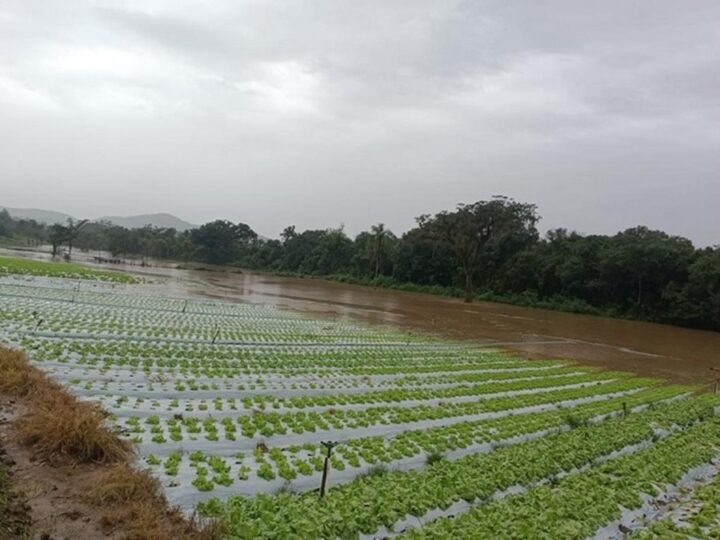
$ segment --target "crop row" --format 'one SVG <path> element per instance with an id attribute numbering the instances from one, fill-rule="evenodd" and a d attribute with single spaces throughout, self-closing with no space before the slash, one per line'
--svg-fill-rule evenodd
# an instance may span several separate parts
<path id="1" fill-rule="evenodd" d="M 262 307 L 242 307 L 233 315 L 225 313 L 197 313 L 190 310 L 195 306 L 204 304 L 195 300 L 185 300 L 186 311 L 165 311 L 157 312 L 129 307 L 114 306 L 110 309 L 104 305 L 80 304 L 58 300 L 49 300 L 24 297 L 14 297 L 10 314 L 14 320 L 25 321 L 31 320 L 33 311 L 41 312 L 48 323 L 59 322 L 78 323 L 84 327 L 90 324 L 102 323 L 122 326 L 127 325 L 138 326 L 144 324 L 182 327 L 188 325 L 200 327 L 214 327 L 221 326 L 236 327 L 264 325 L 273 328 L 288 328 L 299 327 L 337 329 L 354 333 L 371 331 L 370 329 L 340 321 L 311 319 L 295 314 Z"/>
<path id="2" fill-rule="evenodd" d="M 471 384 L 461 384 L 440 388 L 391 389 L 375 391 L 344 393 L 340 390 L 334 394 L 315 395 L 311 392 L 303 396 L 286 398 L 260 394 L 241 397 L 250 386 L 240 382 L 234 386 L 230 380 L 198 383 L 194 381 L 176 381 L 172 386 L 166 383 L 150 380 L 146 383 L 139 381 L 118 382 L 114 381 L 72 380 L 69 382 L 81 385 L 89 392 L 98 386 L 103 392 L 112 389 L 113 393 L 123 394 L 130 390 L 137 391 L 159 389 L 163 391 L 173 390 L 178 393 L 183 392 L 187 393 L 223 390 L 226 394 L 236 394 L 246 409 L 300 409 L 316 407 L 338 407 L 386 403 L 419 402 L 430 400 L 470 398 L 474 396 L 489 396 L 508 393 L 531 393 L 535 390 L 604 381 L 626 377 L 625 373 L 610 372 L 600 373 L 589 371 L 534 378 Z"/>
<path id="3" fill-rule="evenodd" d="M 360 391 L 372 391 L 388 389 L 409 389 L 438 388 L 474 384 L 483 384 L 506 381 L 530 380 L 548 377 L 561 377 L 566 374 L 583 373 L 582 369 L 557 363 L 553 367 L 528 369 L 519 368 L 511 369 L 491 369 L 457 375 L 449 373 L 442 377 L 432 377 L 374 376 L 332 375 L 324 373 L 283 374 L 279 373 L 253 374 L 254 373 L 221 376 L 217 373 L 207 376 L 197 370 L 131 369 L 116 367 L 103 367 L 75 365 L 49 361 L 44 361 L 43 368 L 54 376 L 73 382 L 87 380 L 98 382 L 109 381 L 128 384 L 151 383 L 155 382 L 165 385 L 182 383 L 188 386 L 200 388 L 214 383 L 219 387 L 258 391 L 247 394 L 253 396 L 263 390 L 267 390 L 270 397 L 281 394 L 273 390 L 306 390 L 308 395 L 320 394 L 327 390 L 350 393 Z"/>
<path id="4" fill-rule="evenodd" d="M 622 378 L 628 375 L 624 373 L 612 372 L 601 373 L 590 369 L 581 370 L 581 368 L 549 374 L 543 372 L 539 375 L 535 372 L 536 377 L 522 377 L 518 380 L 512 379 L 508 381 L 496 380 L 472 384 L 467 383 L 447 388 L 416 388 L 410 389 L 402 388 L 360 393 L 337 393 L 329 395 L 307 395 L 285 399 L 272 396 L 257 395 L 243 399 L 243 403 L 246 408 L 264 408 L 268 406 L 290 408 L 300 408 L 324 406 L 338 406 L 358 404 L 389 403 L 414 400 L 447 399 L 457 397 L 519 391 Z"/>
<path id="5" fill-rule="evenodd" d="M 261 377 L 248 380 L 239 379 L 176 379 L 158 374 L 150 373 L 141 378 L 129 378 L 106 376 L 63 377 L 72 385 L 81 385 L 86 391 L 97 390 L 122 394 L 129 392 L 155 391 L 181 393 L 192 393 L 214 391 L 236 394 L 246 408 L 299 408 L 329 406 L 343 406 L 378 403 L 388 403 L 434 399 L 447 399 L 505 392 L 529 392 L 539 388 L 626 377 L 626 373 L 597 373 L 587 369 L 572 369 L 556 372 L 534 371 L 532 376 L 495 378 L 488 375 L 486 382 L 449 382 L 445 384 L 434 384 L 409 388 L 371 389 L 361 381 L 354 381 L 344 386 L 311 382 L 302 385 L 304 391 L 293 397 L 293 391 L 301 386 L 295 383 L 289 385 L 265 384 Z M 278 391 L 271 394 L 262 394 L 263 389 L 271 390 L 274 386 Z"/>
<path id="6" fill-rule="evenodd" d="M 45 369 L 50 373 L 73 384 L 78 384 L 83 381 L 99 382 L 108 381 L 119 383 L 133 384 L 155 382 L 165 385 L 172 383 L 176 387 L 181 383 L 192 390 L 214 388 L 250 390 L 304 390 L 308 396 L 322 393 L 327 394 L 326 390 L 340 391 L 364 389 L 368 391 L 386 388 L 400 389 L 409 388 L 448 387 L 471 383 L 478 384 L 505 381 L 531 380 L 581 373 L 585 371 L 575 366 L 541 369 L 519 369 L 446 375 L 442 377 L 383 377 L 379 378 L 351 376 L 343 377 L 285 377 L 279 376 L 265 377 L 259 376 L 211 377 L 197 376 L 187 370 L 182 371 L 166 370 L 157 372 L 116 368 L 97 368 L 62 366 L 50 366 L 46 364 Z M 276 398 L 273 393 L 258 397 L 253 393 L 249 393 L 245 402 L 246 407 L 258 407 L 275 406 Z M 311 406 L 302 399 L 297 399 L 287 406 Z M 297 397 L 303 398 L 304 394 Z"/>
<path id="7" fill-rule="evenodd" d="M 219 413 L 224 411 L 280 409 L 322 407 L 331 407 L 338 399 L 342 401 L 348 393 L 330 394 L 326 391 L 340 392 L 358 390 L 357 381 L 352 381 L 339 385 L 321 379 L 317 382 L 296 383 L 286 384 L 267 382 L 261 378 L 235 384 L 229 379 L 215 381 L 211 379 L 201 382 L 191 379 L 184 381 L 182 387 L 176 382 L 173 389 L 187 391 L 223 391 L 236 390 L 241 391 L 244 397 L 184 398 L 148 398 L 141 395 L 133 397 L 120 393 L 110 393 L 110 385 L 114 380 L 90 376 L 79 378 L 59 376 L 72 385 L 79 387 L 78 391 L 90 393 L 95 390 L 93 398 L 114 409 L 124 409 L 117 414 L 125 411 L 166 412 L 182 412 L 207 411 Z M 134 388 L 142 387 L 150 391 L 158 387 L 168 389 L 160 381 L 162 376 L 148 374 L 147 378 L 137 382 Z M 501 377 L 497 379 L 493 377 L 488 382 L 519 382 L 531 378 Z M 392 386 L 392 381 L 379 382 L 377 386 Z M 274 398 L 264 392 L 274 390 L 279 396 Z M 453 387 L 462 383 L 450 382 L 445 387 Z M 283 397 L 297 392 L 299 397 Z M 372 389 L 374 383 L 363 383 Z M 329 396 L 326 402 L 322 396 Z M 539 375 L 531 379 L 540 379 Z M 575 373 L 574 369 L 568 373 Z"/>
<path id="8" fill-rule="evenodd" d="M 628 538 L 634 540 L 649 540 L 703 538 L 720 538 L 720 473 L 710 482 L 701 486 L 691 494 L 687 501 L 680 502 L 673 511 L 673 515 L 662 518 L 634 531 Z"/>
<path id="9" fill-rule="evenodd" d="M 457 403 L 441 403 L 433 405 L 420 404 L 412 407 L 398 407 L 380 406 L 357 410 L 337 410 L 331 409 L 320 412 L 262 412 L 255 414 L 244 414 L 236 417 L 236 422 L 240 427 L 240 435 L 246 438 L 252 438 L 256 436 L 268 437 L 290 433 L 299 434 L 310 432 L 362 428 L 381 425 L 388 426 L 443 419 L 504 411 L 542 405 L 553 405 L 566 401 L 590 398 L 641 389 L 652 385 L 655 381 L 640 379 L 624 379 L 618 381 L 599 383 L 588 383 L 582 387 L 562 388 L 555 388 L 539 393 Z M 164 430 L 153 433 L 152 442 L 163 443 L 167 441 Z M 235 440 L 237 436 L 234 432 L 226 432 L 224 438 L 228 440 Z M 214 434 L 209 440 L 219 440 L 220 434 Z"/>
<path id="10" fill-rule="evenodd" d="M 166 311 L 185 313 L 226 315 L 240 317 L 270 315 L 276 318 L 296 318 L 300 316 L 287 312 L 282 312 L 270 307 L 247 304 L 173 297 L 151 293 L 146 290 L 136 289 L 140 294 L 126 294 L 110 291 L 87 290 L 81 283 L 66 282 L 60 287 L 42 287 L 5 283 L 0 283 L 0 297 L 19 298 L 102 306 L 108 308 L 130 308 L 139 310 Z"/>
<path id="11" fill-rule="evenodd" d="M 406 375 L 433 374 L 438 372 L 477 371 L 481 372 L 492 369 L 558 367 L 563 364 L 557 361 L 528 361 L 503 354 L 477 350 L 441 350 L 396 347 L 345 349 L 341 348 L 255 347 L 179 343 L 106 341 L 101 339 L 83 340 L 48 338 L 27 335 L 20 340 L 20 345 L 31 352 L 35 360 L 47 360 L 79 365 L 111 367 L 132 367 L 145 370 L 172 369 L 196 370 L 209 376 L 231 376 L 278 372 L 288 375 L 309 373 L 326 374 L 341 373 L 355 375 Z"/>
<path id="12" fill-rule="evenodd" d="M 711 413 L 709 407 L 719 404 L 717 399 L 701 398 L 666 404 L 626 417 L 581 427 L 528 442 L 501 448 L 486 454 L 474 453 L 454 461 L 441 460 L 420 471 L 392 472 L 362 477 L 332 489 L 329 497 L 322 500 L 312 493 L 294 494 L 259 495 L 253 498 L 233 497 L 225 502 L 214 500 L 200 506 L 206 514 L 222 517 L 231 534 L 251 538 L 354 538 L 360 533 L 372 534 L 380 527 L 391 528 L 408 515 L 421 516 L 433 509 L 450 507 L 454 502 L 463 500 L 476 503 L 512 486 L 527 485 L 566 471 L 572 471 L 596 459 L 633 444 L 652 439 L 656 428 L 688 424 Z M 714 421 L 701 424 L 702 429 L 690 431 L 681 440 L 688 443 L 701 433 L 720 434 L 718 424 Z M 514 538 L 524 538 L 533 529 L 525 528 L 524 533 L 515 533 Z M 458 534 L 444 537 L 496 537 Z M 681 460 L 686 456 L 675 447 L 676 456 Z M 715 440 L 703 448 L 707 449 L 720 442 Z M 546 537 L 557 537 L 558 529 Z M 497 524 L 490 516 L 489 523 Z"/>
<path id="13" fill-rule="evenodd" d="M 474 446 L 478 452 L 480 445 L 486 445 L 489 451 L 494 444 L 520 436 L 566 427 L 573 427 L 585 424 L 592 419 L 646 405 L 676 397 L 691 389 L 687 387 L 662 387 L 648 390 L 632 395 L 578 405 L 572 408 L 467 422 L 427 429 L 405 431 L 390 439 L 379 437 L 364 437 L 346 440 L 336 448 L 331 461 L 332 469 L 342 471 L 349 467 L 356 468 L 380 464 L 385 465 L 419 456 L 439 456 L 454 451 L 468 449 Z M 194 452 L 196 462 L 201 455 L 203 461 L 222 459 L 230 479 L 247 480 L 252 472 L 267 481 L 279 477 L 290 481 L 302 475 L 309 476 L 322 469 L 324 449 L 313 442 L 284 448 L 273 447 L 268 451 L 261 446 L 253 451 L 254 463 L 250 464 L 244 455 L 234 454 L 234 462 L 226 463 L 225 459 L 212 453 Z M 143 424 L 138 417 L 130 422 L 131 429 L 150 430 L 159 423 L 157 418 L 150 417 Z M 175 452 L 167 458 L 178 465 L 184 456 Z M 163 462 L 151 454 L 146 461 L 154 466 Z M 217 434 L 217 424 L 208 422 L 208 427 Z M 214 487 L 211 482 L 202 484 L 205 491 Z M 205 422 L 195 420 L 193 425 L 205 427 Z M 173 421 L 173 429 L 179 422 Z M 228 422 L 224 420 L 220 423 L 224 425 Z"/>
<path id="14" fill-rule="evenodd" d="M 94 367 L 152 368 L 167 369 L 203 369 L 207 367 L 217 367 L 232 373 L 247 366 L 258 367 L 268 364 L 268 369 L 283 368 L 305 370 L 311 369 L 321 372 L 340 369 L 357 370 L 352 376 L 379 375 L 395 375 L 406 378 L 435 376 L 438 369 L 448 366 L 446 371 L 478 371 L 519 367 L 530 369 L 561 364 L 556 360 L 527 360 L 506 352 L 500 352 L 485 348 L 457 350 L 434 347 L 398 347 L 390 345 L 379 346 L 307 345 L 292 344 L 253 346 L 249 344 L 189 343 L 158 340 L 126 341 L 89 336 L 85 339 L 50 336 L 26 332 L 20 336 L 20 344 L 41 352 L 46 360 L 61 360 Z M 409 363 L 413 367 L 412 371 L 394 370 Z"/>
<path id="15" fill-rule="evenodd" d="M 38 330 L 45 334 L 97 334 L 101 337 L 122 336 L 130 338 L 149 337 L 168 339 L 185 339 L 256 342 L 261 341 L 328 341 L 369 343 L 393 341 L 410 341 L 409 336 L 397 333 L 371 331 L 365 328 L 332 322 L 297 318 L 293 319 L 286 318 L 209 316 L 169 312 L 161 313 L 133 310 L 121 310 L 74 304 L 68 305 L 56 302 L 29 302 L 15 299 L 10 304 L 0 298 L 0 305 L 4 305 L 4 319 L 19 328 Z"/>
<path id="16" fill-rule="evenodd" d="M 570 538 L 585 538 L 592 535 L 602 526 L 622 516 L 622 508 L 631 510 L 641 508 L 644 494 L 653 497 L 659 495 L 663 486 L 676 484 L 688 470 L 711 461 L 718 453 L 720 442 L 720 419 L 712 418 L 658 442 L 648 449 L 612 460 L 581 473 L 568 475 L 554 484 L 536 487 L 525 493 L 487 504 L 455 518 L 443 518 L 423 528 L 409 531 L 405 536 L 416 539 L 440 539 L 477 537 L 498 538 L 542 538 L 547 537 Z"/>
<path id="17" fill-rule="evenodd" d="M 13 274 L 33 276 L 48 276 L 56 278 L 97 280 L 109 282 L 128 283 L 137 282 L 132 276 L 119 272 L 99 270 L 81 265 L 62 262 L 42 261 L 20 258 L 0 256 L 0 274 Z"/>
<path id="18" fill-rule="evenodd" d="M 155 392 L 171 395 L 182 393 L 189 396 L 183 402 L 183 409 L 188 412 L 196 409 L 192 395 L 214 393 L 213 410 L 222 411 L 226 403 L 230 410 L 237 410 L 237 401 L 247 410 L 286 409 L 300 409 L 326 407 L 356 407 L 362 405 L 380 403 L 409 403 L 419 401 L 446 399 L 460 399 L 497 393 L 531 393 L 540 388 L 569 385 L 620 377 L 626 374 L 608 375 L 594 375 L 571 371 L 566 374 L 502 379 L 498 380 L 491 379 L 486 383 L 467 384 L 452 382 L 441 386 L 417 387 L 410 391 L 401 388 L 377 391 L 373 388 L 351 384 L 342 386 L 314 383 L 282 385 L 253 382 L 234 383 L 231 379 L 197 381 L 193 379 L 177 380 L 171 385 L 164 377 L 150 375 L 138 380 L 116 380 L 112 377 L 61 377 L 70 385 L 76 387 L 78 392 L 108 398 L 107 394 L 120 396 L 122 403 L 129 402 L 129 392 L 136 396 L 134 400 L 136 408 L 145 403 L 146 399 L 140 396 Z M 164 398 L 168 411 L 179 408 L 179 400 Z M 161 403 L 156 399 L 151 399 L 149 405 L 151 410 L 157 410 Z M 199 399 L 198 410 L 209 410 L 201 405 L 209 399 Z M 117 402 L 112 406 L 117 408 L 122 404 Z"/>
<path id="19" fill-rule="evenodd" d="M 544 386 L 561 385 L 586 380 L 605 380 L 609 377 L 625 377 L 626 373 L 603 374 L 580 368 L 563 368 L 547 370 L 488 372 L 476 381 L 471 383 L 449 377 L 448 382 L 424 384 L 420 379 L 414 387 L 395 387 L 392 380 L 375 382 L 357 379 L 318 378 L 306 377 L 300 379 L 254 376 L 231 378 L 194 378 L 170 375 L 165 372 L 141 372 L 130 375 L 114 373 L 110 371 L 90 372 L 46 366 L 49 372 L 73 385 L 83 384 L 89 389 L 99 387 L 106 391 L 112 386 L 119 394 L 125 390 L 152 389 L 180 392 L 194 392 L 212 390 L 238 391 L 246 392 L 242 402 L 246 408 L 289 407 L 301 408 L 315 406 L 340 405 L 445 398 L 514 390 L 529 390 Z"/>

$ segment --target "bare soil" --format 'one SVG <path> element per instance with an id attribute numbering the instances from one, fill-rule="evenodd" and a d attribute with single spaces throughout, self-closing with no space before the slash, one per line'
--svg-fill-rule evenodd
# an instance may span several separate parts
<path id="1" fill-rule="evenodd" d="M 5 466 L 2 470 L 5 480 L 0 486 L 0 503 L 7 499 L 9 504 L 0 504 L 0 524 L 9 531 L 0 538 L 29 538 L 43 540 L 80 540 L 100 538 L 139 540 L 214 540 L 221 535 L 219 524 L 212 522 L 202 524 L 188 519 L 180 510 L 169 505 L 158 480 L 149 473 L 134 466 L 135 455 L 130 447 L 105 426 L 103 411 L 93 404 L 81 402 L 42 372 L 31 365 L 22 351 L 0 347 L 0 445 L 3 449 Z"/>
<path id="2" fill-rule="evenodd" d="M 28 538 L 30 534 L 30 508 L 27 504 L 24 496 L 18 491 L 11 471 L 16 462 L 6 453 L 0 438 L 0 540 L 15 538 Z M 0 428 L 5 421 L 0 410 Z"/>
<path id="3" fill-rule="evenodd" d="M 15 442 L 12 430 L 12 422 L 21 414 L 22 406 L 16 401 L 0 398 L 0 442 L 4 450 L 4 460 L 8 468 L 10 489 L 14 499 L 8 507 L 9 523 L 13 527 L 4 538 L 27 538 L 47 540 L 117 538 L 122 538 L 123 534 L 103 526 L 103 511 L 84 502 L 85 488 L 96 480 L 101 465 L 91 464 L 80 464 L 53 466 L 36 456 L 34 451 Z"/>

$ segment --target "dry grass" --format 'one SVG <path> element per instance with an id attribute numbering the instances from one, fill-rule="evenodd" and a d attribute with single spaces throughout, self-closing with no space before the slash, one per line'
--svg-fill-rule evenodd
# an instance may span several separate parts
<path id="1" fill-rule="evenodd" d="M 60 386 L 49 379 L 39 370 L 31 368 L 24 353 L 14 350 L 0 347 L 0 390 L 3 394 L 16 398 L 24 398 L 33 395 L 37 395 L 45 391 L 57 392 L 63 390 Z"/>
<path id="2" fill-rule="evenodd" d="M 139 471 L 126 464 L 122 463 L 103 468 L 97 477 L 89 480 L 86 489 L 86 501 L 96 506 L 106 509 L 102 519 L 105 527 L 112 530 L 119 524 L 123 524 L 123 528 L 128 538 L 135 539 L 153 538 L 159 540 L 189 539 L 208 540 L 219 537 L 221 532 L 218 525 L 213 522 L 202 525 L 193 521 L 188 521 L 179 510 L 168 507 L 159 481 L 144 471 Z"/>
<path id="3" fill-rule="evenodd" d="M 67 391 L 29 363 L 22 352 L 1 348 L 0 353 L 0 391 L 10 396 L 23 399 L 27 407 L 27 413 L 15 424 L 20 441 L 31 446 L 46 460 L 55 461 L 65 458 L 79 462 L 115 463 L 128 459 L 133 452 L 129 443 L 118 438 L 104 423 L 105 416 L 101 409 L 92 404 L 79 401 Z"/>
<path id="4" fill-rule="evenodd" d="M 87 486 L 87 495 L 89 500 L 94 503 L 107 506 L 134 500 L 140 501 L 156 499 L 161 496 L 160 483 L 156 478 L 142 473 L 123 464 L 119 464 L 105 468 L 93 484 Z"/>
<path id="5" fill-rule="evenodd" d="M 120 439 L 109 429 L 104 424 L 105 415 L 101 410 L 89 403 L 79 402 L 62 395 L 51 395 L 37 401 L 26 415 L 21 418 L 16 425 L 18 436 L 23 443 L 34 447 L 41 456 L 48 460 L 68 458 L 82 462 L 113 463 L 120 462 L 128 458 L 133 453 L 129 443 Z"/>
<path id="6" fill-rule="evenodd" d="M 203 524 L 187 519 L 178 509 L 170 507 L 164 496 L 159 481 L 148 472 L 135 469 L 131 464 L 134 455 L 131 445 L 117 437 L 105 424 L 105 414 L 99 407 L 79 400 L 28 362 L 26 355 L 22 352 L 0 347 L 0 393 L 22 401 L 25 412 L 14 424 L 19 441 L 35 450 L 47 462 L 55 465 L 94 464 L 91 468 L 83 468 L 82 493 L 85 502 L 102 509 L 102 524 L 108 531 L 119 532 L 126 538 L 133 540 L 212 540 L 221 536 L 220 526 L 214 522 Z"/>

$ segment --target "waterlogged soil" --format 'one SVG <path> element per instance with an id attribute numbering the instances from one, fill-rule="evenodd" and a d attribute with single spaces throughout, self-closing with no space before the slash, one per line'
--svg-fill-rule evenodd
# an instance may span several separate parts
<path id="1" fill-rule="evenodd" d="M 466 304 L 457 299 L 332 282 L 319 279 L 278 277 L 224 268 L 149 260 L 149 266 L 141 266 L 137 261 L 124 265 L 95 265 L 137 274 L 147 281 L 147 287 L 162 294 L 199 297 L 270 305 L 318 316 L 394 327 L 513 350 L 531 358 L 564 358 L 610 369 L 630 371 L 646 376 L 659 377 L 677 383 L 713 383 L 720 375 L 720 351 L 720 333 L 642 322 L 560 312 L 485 302 Z M 108 254 L 75 252 L 73 257 L 76 262 L 92 262 L 95 255 L 104 256 Z M 9 254 L 47 259 L 47 253 L 20 252 Z"/>
<path id="2" fill-rule="evenodd" d="M 375 324 L 390 325 L 452 338 L 486 343 L 520 352 L 533 357 L 562 357 L 612 369 L 631 371 L 644 375 L 657 376 L 677 382 L 709 382 L 720 375 L 710 368 L 720 368 L 720 333 L 695 330 L 656 324 L 558 312 L 485 302 L 466 304 L 459 300 L 435 296 L 334 283 L 314 279 L 280 278 L 251 274 L 202 273 L 183 271 L 197 280 L 188 287 L 195 294 L 214 295 L 213 289 L 221 289 L 220 297 L 253 302 L 271 303 L 281 307 L 319 315 L 360 320 Z"/>
<path id="3" fill-rule="evenodd" d="M 647 494 L 640 495 L 643 503 L 639 508 L 631 509 L 623 508 L 622 515 L 620 519 L 614 521 L 599 529 L 589 540 L 616 540 L 627 538 L 625 531 L 638 529 L 648 524 L 671 515 L 669 511 L 670 504 L 675 501 L 680 501 L 689 494 L 694 492 L 700 487 L 710 482 L 717 477 L 720 470 L 720 455 L 716 455 L 710 463 L 705 463 L 692 468 L 685 473 L 676 484 L 664 486 L 659 496 L 651 496 Z"/>

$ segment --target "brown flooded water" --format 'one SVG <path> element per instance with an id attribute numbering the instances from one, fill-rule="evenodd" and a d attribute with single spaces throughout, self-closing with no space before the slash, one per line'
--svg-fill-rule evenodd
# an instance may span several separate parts
<path id="1" fill-rule="evenodd" d="M 676 382 L 710 383 L 720 375 L 710 368 L 720 368 L 720 333 L 688 329 L 664 325 L 566 313 L 484 302 L 466 304 L 457 299 L 329 282 L 317 279 L 284 278 L 246 272 L 208 271 L 161 266 L 145 267 L 132 266 L 112 267 L 141 274 L 152 280 L 157 288 L 168 294 L 188 294 L 219 299 L 266 304 L 320 316 L 356 320 L 371 324 L 386 325 L 462 340 L 469 340 L 513 350 L 530 357 L 573 359 L 583 363 L 659 377 Z"/>

